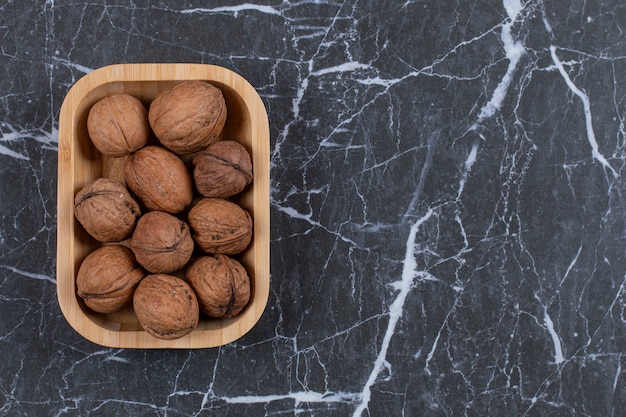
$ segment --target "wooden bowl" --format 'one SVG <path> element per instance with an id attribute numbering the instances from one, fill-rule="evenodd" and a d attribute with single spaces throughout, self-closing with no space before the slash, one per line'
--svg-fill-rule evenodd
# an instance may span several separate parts
<path id="1" fill-rule="evenodd" d="M 249 331 L 257 322 L 265 309 L 269 294 L 269 128 L 266 110 L 257 92 L 244 78 L 229 70 L 218 66 L 198 64 L 124 64 L 104 67 L 93 71 L 76 82 L 69 91 L 61 107 L 59 126 L 58 161 L 57 295 L 62 312 L 69 323 L 79 334 L 93 342 L 105 346 L 123 348 L 204 348 L 220 346 L 234 341 Z M 247 269 L 251 279 L 251 298 L 249 304 L 238 316 L 228 319 L 201 319 L 197 328 L 186 336 L 173 340 L 165 340 L 152 337 L 142 329 L 130 307 L 116 313 L 108 314 L 93 313 L 76 294 L 75 277 L 82 261 L 89 253 L 102 245 L 88 235 L 74 218 L 74 196 L 82 187 L 100 177 L 123 179 L 122 170 L 124 158 L 110 158 L 98 153 L 88 137 L 86 122 L 89 110 L 94 103 L 106 95 L 117 93 L 128 93 L 138 98 L 147 106 L 159 92 L 181 80 L 204 80 L 220 88 L 224 94 L 228 115 L 222 137 L 238 141 L 246 147 L 252 156 L 254 175 L 253 183 L 238 196 L 237 202 L 252 214 L 254 225 L 252 243 L 238 259 Z"/>

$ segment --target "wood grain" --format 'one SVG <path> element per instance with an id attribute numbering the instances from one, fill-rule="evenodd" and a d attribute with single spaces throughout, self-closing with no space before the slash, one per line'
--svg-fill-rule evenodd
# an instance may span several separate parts
<path id="1" fill-rule="evenodd" d="M 229 70 L 218 66 L 199 64 L 122 64 L 104 67 L 93 71 L 76 82 L 69 91 L 61 107 L 59 128 L 57 212 L 58 223 L 57 242 L 57 294 L 61 309 L 68 322 L 79 334 L 93 342 L 104 346 L 126 348 L 206 348 L 220 346 L 234 341 L 249 331 L 259 320 L 267 304 L 270 283 L 269 252 L 270 219 L 269 212 L 269 130 L 266 110 L 257 92 L 244 78 Z M 161 340 L 148 335 L 139 325 L 131 308 L 112 314 L 92 313 L 75 294 L 75 278 L 78 268 L 87 254 L 102 245 L 86 234 L 74 217 L 74 194 L 85 185 L 102 176 L 124 180 L 121 171 L 124 159 L 103 157 L 92 145 L 87 134 L 86 122 L 89 109 L 100 98 L 112 93 L 127 93 L 139 98 L 147 107 L 156 94 L 176 82 L 184 80 L 205 80 L 222 89 L 227 104 L 228 118 L 222 134 L 224 138 L 240 141 L 252 155 L 254 175 L 253 183 L 239 196 L 237 202 L 250 212 L 254 221 L 254 236 L 251 244 L 239 259 L 249 272 L 252 282 L 252 297 L 246 309 L 239 316 L 229 319 L 202 319 L 197 329 L 185 337 L 173 340 Z"/>

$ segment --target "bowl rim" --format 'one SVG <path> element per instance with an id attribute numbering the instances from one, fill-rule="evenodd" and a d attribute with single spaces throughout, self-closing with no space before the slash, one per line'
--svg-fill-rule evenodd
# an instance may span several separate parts
<path id="1" fill-rule="evenodd" d="M 191 349 L 217 347 L 233 342 L 251 330 L 258 321 L 265 310 L 269 296 L 270 276 L 269 261 L 269 126 L 266 109 L 259 95 L 252 85 L 240 75 L 224 67 L 206 64 L 170 63 L 146 63 L 142 64 L 113 64 L 93 70 L 76 81 L 68 91 L 61 106 L 58 135 L 57 220 L 57 297 L 62 313 L 72 328 L 91 342 L 108 347 L 127 348 L 180 348 Z M 75 277 L 77 270 L 75 243 L 74 196 L 77 186 L 75 170 L 77 147 L 77 107 L 89 100 L 94 101 L 92 92 L 97 89 L 104 91 L 111 87 L 126 83 L 161 82 L 171 83 L 186 80 L 202 80 L 217 83 L 229 87 L 240 95 L 249 112 L 250 140 L 255 175 L 252 199 L 256 211 L 258 203 L 263 205 L 262 213 L 253 216 L 254 230 L 252 253 L 254 268 L 254 294 L 249 304 L 241 314 L 233 318 L 215 320 L 219 325 L 210 325 L 205 329 L 197 329 L 182 338 L 169 340 L 155 338 L 142 330 L 123 329 L 98 318 L 97 314 L 87 317 L 80 305 L 75 294 Z"/>

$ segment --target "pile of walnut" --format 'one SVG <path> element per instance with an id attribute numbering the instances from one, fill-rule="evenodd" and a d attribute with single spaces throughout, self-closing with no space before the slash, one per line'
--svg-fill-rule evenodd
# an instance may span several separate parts
<path id="1" fill-rule="evenodd" d="M 249 213 L 230 199 L 244 190 L 253 181 L 251 156 L 241 143 L 219 137 L 226 121 L 226 106 L 221 89 L 203 81 L 185 81 L 168 88 L 156 96 L 147 110 L 137 98 L 126 94 L 116 94 L 105 97 L 93 105 L 88 115 L 87 129 L 94 146 L 105 156 L 124 157 L 124 183 L 108 178 L 100 178 L 81 189 L 75 196 L 75 218 L 93 238 L 106 244 L 89 254 L 81 264 L 76 279 L 77 293 L 89 308 L 100 313 L 111 313 L 122 309 L 131 303 L 140 325 L 151 335 L 165 339 L 180 338 L 196 328 L 201 314 L 214 318 L 236 316 L 247 304 L 250 297 L 250 279 L 246 270 L 235 257 L 246 249 L 251 242 L 253 222 Z M 152 132 L 157 139 L 150 145 Z M 188 169 L 183 157 L 192 163 Z"/>

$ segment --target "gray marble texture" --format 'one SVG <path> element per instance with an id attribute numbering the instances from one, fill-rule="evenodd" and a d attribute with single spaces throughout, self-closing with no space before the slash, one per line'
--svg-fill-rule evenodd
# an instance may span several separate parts
<path id="1" fill-rule="evenodd" d="M 88 2 L 0 0 L 0 416 L 572 416 L 626 417 L 626 4 L 622 0 L 376 1 L 150 1 L 92 0 Z M 268 110 L 271 134 L 271 294 L 264 316 L 249 334 L 222 348 L 194 350 L 134 350 L 105 348 L 85 340 L 66 323 L 56 299 L 56 194 L 59 108 L 67 91 L 84 74 L 104 65 L 131 62 L 189 62 L 222 65 L 242 75 L 256 88 Z"/>

